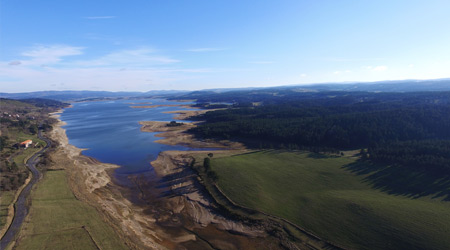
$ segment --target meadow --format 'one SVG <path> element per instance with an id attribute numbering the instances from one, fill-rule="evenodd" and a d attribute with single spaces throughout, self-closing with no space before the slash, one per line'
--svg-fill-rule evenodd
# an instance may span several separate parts
<path id="1" fill-rule="evenodd" d="M 10 174 L 6 173 L 2 173 L 4 178 L 10 178 L 14 179 L 14 183 L 9 183 L 5 185 L 5 190 L 2 190 L 0 197 L 0 229 L 6 226 L 6 224 L 8 213 L 8 208 L 14 200 L 17 190 L 23 183 L 29 174 L 26 165 L 26 161 L 33 155 L 43 148 L 46 144 L 45 142 L 39 139 L 36 135 L 32 135 L 26 134 L 20 131 L 10 130 L 10 137 L 14 139 L 15 141 L 20 142 L 30 139 L 33 140 L 33 146 L 37 143 L 38 147 L 30 147 L 26 149 L 4 149 L 7 150 L 13 150 L 11 160 L 16 163 L 17 169 L 14 173 Z"/>
<path id="2" fill-rule="evenodd" d="M 218 176 L 217 184 L 230 199 L 243 206 L 259 210 L 288 220 L 328 241 L 347 248 L 356 249 L 448 249 L 450 245 L 450 203 L 442 197 L 432 198 L 436 195 L 420 196 L 409 195 L 413 192 L 403 194 L 385 190 L 375 183 L 381 179 L 374 177 L 385 168 L 364 162 L 359 162 L 357 157 L 347 156 L 334 156 L 295 151 L 260 151 L 257 152 L 225 157 L 215 156 L 211 158 L 211 166 Z M 386 182 L 404 182 L 403 176 L 397 174 L 395 179 L 384 179 L 385 186 L 396 187 Z"/>
<path id="3" fill-rule="evenodd" d="M 36 188 L 31 195 L 31 205 L 30 213 L 22 228 L 21 235 L 14 249 L 127 249 L 124 244 L 109 225 L 104 222 L 94 208 L 76 199 L 69 188 L 66 178 L 66 174 L 64 170 L 49 171 L 44 175 L 44 179 L 39 182 Z"/>

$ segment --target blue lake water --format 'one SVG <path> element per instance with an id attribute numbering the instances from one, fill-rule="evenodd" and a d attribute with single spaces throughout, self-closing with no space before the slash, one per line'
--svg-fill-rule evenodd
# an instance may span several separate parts
<path id="1" fill-rule="evenodd" d="M 116 174 L 130 174 L 147 172 L 152 170 L 150 162 L 156 159 L 156 158 L 161 151 L 172 150 L 186 150 L 190 149 L 182 146 L 172 146 L 155 143 L 154 141 L 162 138 L 155 137 L 155 133 L 141 132 L 139 121 L 172 121 L 174 114 L 170 114 L 162 113 L 168 111 L 181 110 L 184 108 L 176 107 L 140 108 L 132 108 L 129 106 L 139 105 L 179 104 L 181 103 L 159 99 L 146 99 L 144 100 L 123 100 L 74 103 L 72 108 L 66 108 L 62 114 L 60 119 L 68 124 L 64 126 L 69 139 L 69 143 L 77 147 L 87 149 L 82 153 L 103 162 L 116 164 L 122 167 L 116 170 Z"/>

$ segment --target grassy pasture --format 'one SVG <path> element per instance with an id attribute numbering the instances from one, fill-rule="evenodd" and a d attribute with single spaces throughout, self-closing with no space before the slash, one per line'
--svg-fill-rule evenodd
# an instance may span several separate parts
<path id="1" fill-rule="evenodd" d="M 26 149 L 19 149 L 22 151 L 18 151 L 18 149 L 15 149 L 16 152 L 18 152 L 12 159 L 17 165 L 19 172 L 23 173 L 29 171 L 25 164 L 28 159 L 46 145 L 45 141 L 39 139 L 36 135 L 32 135 L 26 134 L 20 131 L 11 130 L 10 135 L 15 141 L 20 142 L 30 139 L 33 140 L 33 146 L 37 141 L 40 147 L 34 148 L 35 147 L 30 147 Z M 0 228 L 5 227 L 6 220 L 8 213 L 8 206 L 14 201 L 14 197 L 17 190 L 13 190 L 7 191 L 2 190 L 0 193 Z"/>
<path id="2" fill-rule="evenodd" d="M 17 142 L 21 142 L 30 139 L 33 141 L 33 145 L 26 149 L 21 149 L 24 151 L 15 157 L 14 156 L 14 160 L 19 167 L 20 168 L 25 168 L 25 161 L 37 152 L 41 150 L 46 145 L 45 141 L 42 140 L 37 137 L 37 135 L 32 135 L 26 134 L 22 132 L 18 132 L 14 134 Z M 38 143 L 38 147 L 36 148 L 32 147 L 37 143 Z"/>
<path id="3" fill-rule="evenodd" d="M 33 191 L 31 196 L 32 202 L 29 217 L 22 227 L 21 238 L 16 245 L 16 249 L 97 249 L 96 245 L 101 249 L 126 249 L 126 247 L 121 241 L 110 226 L 103 221 L 95 209 L 82 202 L 77 200 L 72 193 L 67 184 L 65 171 L 48 171 L 45 175 L 43 180 L 37 184 L 37 188 Z"/>
<path id="4" fill-rule="evenodd" d="M 8 215 L 8 211 L 9 205 L 13 202 L 15 194 L 15 191 L 2 191 L 2 195 L 0 197 L 0 228 L 1 228 L 6 224 L 6 220 Z"/>
<path id="5" fill-rule="evenodd" d="M 227 157 L 214 156 L 211 162 L 212 169 L 219 175 L 218 186 L 236 203 L 287 219 L 327 240 L 352 249 L 450 249 L 450 203 L 441 198 L 435 198 L 431 195 L 414 198 L 404 195 L 395 195 L 375 187 L 366 177 L 376 175 L 376 170 L 367 171 L 366 175 L 362 170 L 357 174 L 353 173 L 348 166 L 359 164 L 359 169 L 375 167 L 364 163 L 357 163 L 355 158 L 347 157 L 330 157 L 302 152 L 264 151 Z"/>

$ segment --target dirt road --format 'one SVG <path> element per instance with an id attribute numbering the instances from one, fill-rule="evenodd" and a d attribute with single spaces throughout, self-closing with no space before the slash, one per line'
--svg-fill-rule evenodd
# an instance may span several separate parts
<path id="1" fill-rule="evenodd" d="M 13 220 L 9 228 L 0 241 L 0 249 L 5 249 L 11 241 L 13 241 L 17 235 L 26 216 L 28 214 L 29 208 L 27 205 L 27 200 L 32 189 L 33 185 L 37 183 L 41 177 L 41 174 L 35 166 L 39 160 L 39 156 L 47 150 L 51 145 L 51 141 L 41 135 L 41 130 L 39 130 L 38 135 L 39 138 L 45 141 L 47 145 L 42 149 L 26 161 L 26 165 L 32 174 L 32 178 L 26 187 L 22 191 L 19 196 L 15 204 L 15 212 Z"/>

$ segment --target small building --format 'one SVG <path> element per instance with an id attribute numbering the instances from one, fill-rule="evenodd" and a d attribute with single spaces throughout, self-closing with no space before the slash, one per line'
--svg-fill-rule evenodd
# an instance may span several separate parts
<path id="1" fill-rule="evenodd" d="M 22 147 L 29 148 L 27 147 L 33 143 L 32 140 L 27 140 L 22 142 L 21 141 L 20 146 Z"/>

